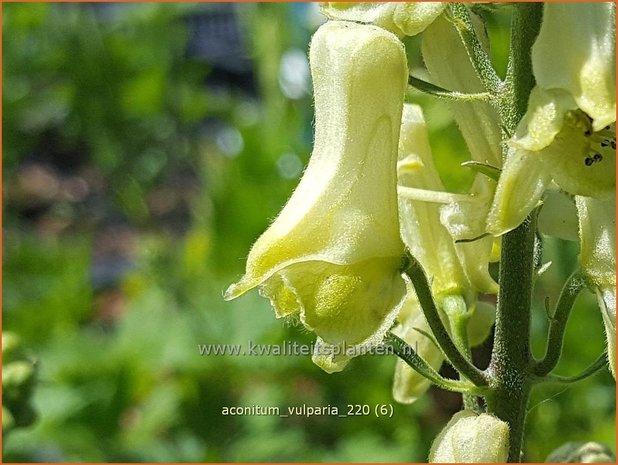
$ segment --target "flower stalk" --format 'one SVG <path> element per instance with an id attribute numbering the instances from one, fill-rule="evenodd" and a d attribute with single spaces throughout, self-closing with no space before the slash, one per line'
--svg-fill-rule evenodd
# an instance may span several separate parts
<path id="1" fill-rule="evenodd" d="M 408 263 L 404 270 L 406 274 L 411 280 L 424 313 L 426 319 L 432 331 L 437 342 L 448 360 L 463 376 L 469 380 L 476 386 L 483 386 L 487 385 L 487 381 L 481 371 L 476 367 L 472 363 L 464 354 L 462 354 L 446 329 L 441 319 L 431 291 L 431 288 L 423 269 L 419 262 L 412 256 L 407 254 Z"/>
<path id="2" fill-rule="evenodd" d="M 490 365 L 487 371 L 492 389 L 491 395 L 486 398 L 489 411 L 508 424 L 510 428 L 508 462 L 520 462 L 527 405 L 532 385 L 532 358 L 530 344 L 531 299 L 534 275 L 536 224 L 538 210 L 534 210 L 520 226 L 503 236 L 500 266 L 500 287 L 496 318 L 494 345 Z M 540 29 L 543 5 L 534 3 L 519 3 L 514 6 L 512 26 L 511 49 L 504 95 L 509 106 L 500 105 L 500 115 L 506 135 L 512 134 L 527 108 L 528 98 L 535 82 L 532 72 L 531 49 Z"/>
<path id="3" fill-rule="evenodd" d="M 469 382 L 444 378 L 429 365 L 415 350 L 399 337 L 391 332 L 384 336 L 384 345 L 391 348 L 396 355 L 403 360 L 416 371 L 424 376 L 434 384 L 446 390 L 467 394 L 472 393 L 480 395 L 486 391 L 483 388 L 475 386 Z"/>
<path id="4" fill-rule="evenodd" d="M 577 271 L 567 280 L 560 294 L 555 311 L 551 317 L 546 353 L 543 359 L 536 364 L 534 371 L 537 376 L 544 376 L 551 372 L 557 365 L 562 351 L 563 342 L 569 316 L 575 300 L 581 290 L 585 287 L 585 283 L 581 273 Z"/>
<path id="5" fill-rule="evenodd" d="M 475 32 L 473 24 L 466 6 L 462 3 L 453 3 L 449 5 L 449 11 L 451 19 L 459 34 L 473 65 L 485 88 L 491 94 L 497 94 L 502 86 L 502 82 L 492 66 L 491 60 L 482 45 Z"/>
<path id="6" fill-rule="evenodd" d="M 531 49 L 540 31 L 543 12 L 543 3 L 516 3 L 514 7 L 511 34 L 511 44 L 506 78 L 504 82 L 502 98 L 499 107 L 503 127 L 509 135 L 513 134 L 519 122 L 526 112 L 530 93 L 535 84 L 532 66 Z"/>

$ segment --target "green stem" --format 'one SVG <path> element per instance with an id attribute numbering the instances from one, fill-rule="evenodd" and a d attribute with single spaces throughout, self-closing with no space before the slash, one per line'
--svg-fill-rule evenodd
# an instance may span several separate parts
<path id="1" fill-rule="evenodd" d="M 420 91 L 438 98 L 441 98 L 449 100 L 466 101 L 489 101 L 492 95 L 487 92 L 477 93 L 466 93 L 455 91 L 451 91 L 412 76 L 408 76 L 408 84 L 412 87 Z"/>
<path id="2" fill-rule="evenodd" d="M 509 137 L 513 134 L 521 118 L 526 113 L 529 95 L 535 83 L 532 67 L 531 49 L 540 29 L 543 11 L 543 3 L 520 3 L 514 5 L 511 33 L 511 43 L 508 66 L 503 91 L 500 95 L 498 106 L 503 126 Z"/>
<path id="3" fill-rule="evenodd" d="M 432 295 L 429 283 L 420 263 L 413 256 L 407 255 L 409 261 L 404 271 L 409 277 L 412 282 L 425 317 L 437 342 L 451 365 L 476 386 L 486 386 L 487 382 L 482 372 L 476 367 L 459 351 L 445 327 L 441 319 Z"/>
<path id="4" fill-rule="evenodd" d="M 564 337 L 569 316 L 575 300 L 585 285 L 583 278 L 579 272 L 575 272 L 566 282 L 559 297 L 556 309 L 551 319 L 547 344 L 546 353 L 543 359 L 537 363 L 534 369 L 534 373 L 538 376 L 544 376 L 551 372 L 556 366 L 561 356 Z"/>
<path id="5" fill-rule="evenodd" d="M 494 69 L 489 56 L 478 38 L 467 7 L 462 3 L 451 3 L 449 6 L 450 18 L 458 33 L 474 68 L 485 88 L 491 95 L 496 95 L 502 86 L 502 82 Z"/>
<path id="6" fill-rule="evenodd" d="M 484 391 L 468 382 L 444 378 L 436 371 L 409 345 L 403 340 L 394 334 L 390 332 L 385 335 L 384 342 L 385 346 L 390 347 L 394 353 L 416 371 L 434 384 L 444 389 L 461 393 L 467 393 L 472 392 L 478 394 Z"/>
<path id="7" fill-rule="evenodd" d="M 492 357 L 486 374 L 489 378 L 492 391 L 486 399 L 489 411 L 510 425 L 508 462 L 520 462 L 527 405 L 535 376 L 532 372 L 533 360 L 530 347 L 531 300 L 535 271 L 535 242 L 537 209 L 519 227 L 503 236 L 499 278 L 500 288 L 497 309 Z M 500 97 L 498 106 L 504 129 L 503 138 L 509 138 L 526 111 L 529 94 L 536 83 L 532 72 L 531 49 L 540 28 L 543 3 L 514 3 L 510 52 L 507 76 Z"/>
<path id="8" fill-rule="evenodd" d="M 597 359 L 597 360 L 580 373 L 576 375 L 567 377 L 556 375 L 549 375 L 539 379 L 537 382 L 549 382 L 565 384 L 571 384 L 585 379 L 595 374 L 599 371 L 607 367 L 607 355 L 604 351 Z"/>
<path id="9" fill-rule="evenodd" d="M 534 271 L 534 246 L 536 223 L 536 211 L 523 224 L 503 237 L 500 267 L 500 289 L 495 327 L 494 344 L 490 365 L 488 371 L 492 393 L 487 399 L 489 411 L 510 425 L 510 433 L 509 462 L 519 462 L 523 438 L 525 415 L 532 382 L 530 371 L 532 360 L 530 348 L 530 328 L 532 287 Z"/>

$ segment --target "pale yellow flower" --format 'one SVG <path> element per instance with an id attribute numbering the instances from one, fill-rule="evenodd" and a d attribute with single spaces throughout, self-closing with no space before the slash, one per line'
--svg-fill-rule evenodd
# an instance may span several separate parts
<path id="1" fill-rule="evenodd" d="M 399 188 L 399 212 L 401 220 L 401 235 L 405 244 L 415 258 L 419 261 L 432 284 L 433 295 L 441 296 L 454 293 L 462 294 L 469 287 L 468 282 L 456 253 L 453 239 L 440 221 L 440 203 L 415 199 L 406 195 L 412 189 L 420 189 L 427 192 L 434 191 L 437 195 L 445 190 L 434 164 L 425 121 L 420 106 L 407 103 L 404 107 L 399 145 L 399 160 L 397 165 Z"/>
<path id="2" fill-rule="evenodd" d="M 415 293 L 411 285 L 398 318 L 402 322 L 393 329 L 393 333 L 400 337 L 410 346 L 433 368 L 438 371 L 444 360 L 444 356 L 440 350 L 433 341 L 418 330 L 431 334 L 431 330 L 425 318 Z M 427 391 L 431 384 L 429 380 L 406 364 L 403 360 L 398 359 L 396 363 L 392 392 L 394 400 L 403 404 L 409 404 L 414 402 Z"/>
<path id="3" fill-rule="evenodd" d="M 489 277 L 487 265 L 492 257 L 493 238 L 489 237 L 480 238 L 486 231 L 486 220 L 494 193 L 496 182 L 484 175 L 480 174 L 475 178 L 473 185 L 467 195 L 460 200 L 454 200 L 441 208 L 441 221 L 445 226 L 453 239 L 458 241 L 479 238 L 475 241 L 458 243 L 456 250 L 470 280 L 477 288 L 484 292 L 497 292 L 497 284 Z M 432 23 L 423 34 L 422 49 L 423 59 L 430 75 L 432 83 L 452 91 L 468 94 L 481 93 L 484 89 L 455 28 L 446 18 L 442 17 Z M 448 105 L 463 136 L 473 161 L 500 168 L 502 164 L 502 154 L 500 120 L 494 108 L 487 101 L 449 101 Z M 474 24 L 483 45 L 487 46 L 483 25 L 475 20 Z"/>
<path id="4" fill-rule="evenodd" d="M 398 164 L 399 182 L 399 205 L 402 227 L 402 238 L 414 257 L 420 262 L 432 282 L 432 288 L 436 296 L 473 290 L 490 293 L 497 291 L 497 285 L 489 275 L 488 268 L 491 249 L 491 237 L 472 242 L 455 244 L 454 239 L 475 237 L 484 227 L 484 216 L 478 211 L 481 203 L 489 204 L 493 190 L 475 192 L 472 196 L 444 193 L 444 187 L 434 164 L 426 127 L 421 108 L 415 105 L 405 105 L 402 120 L 402 128 L 400 140 L 400 160 Z M 483 190 L 486 182 L 479 179 L 474 185 Z"/>
<path id="5" fill-rule="evenodd" d="M 495 235 L 500 235 L 518 226 L 539 202 L 552 180 L 562 189 L 572 194 L 603 199 L 609 198 L 615 190 L 616 157 L 615 152 L 615 115 L 616 109 L 615 86 L 615 5 L 609 2 L 589 3 L 557 3 L 545 3 L 543 24 L 532 51 L 533 68 L 537 83 L 530 96 L 528 110 L 511 141 L 509 150 L 487 223 L 487 230 Z"/>
<path id="6" fill-rule="evenodd" d="M 404 247 L 399 235 L 396 184 L 397 149 L 404 94 L 407 83 L 407 65 L 403 45 L 394 35 L 378 27 L 341 21 L 330 21 L 320 27 L 313 37 L 310 47 L 310 60 L 314 89 L 316 127 L 314 149 L 308 166 L 297 188 L 277 218 L 252 247 L 247 260 L 246 274 L 226 291 L 226 299 L 234 298 L 259 285 L 262 295 L 270 299 L 278 317 L 297 314 L 307 329 L 314 331 L 325 346 L 376 344 L 391 325 L 405 292 L 405 285 L 400 273 L 401 259 Z M 321 365 L 326 367 L 334 361 L 318 356 Z M 342 369 L 340 365 L 328 370 Z"/>
<path id="7" fill-rule="evenodd" d="M 453 199 L 450 194 L 443 192 L 444 188 L 434 164 L 426 126 L 421 108 L 417 105 L 404 104 L 399 147 L 398 177 L 399 183 L 399 208 L 401 223 L 401 234 L 407 248 L 422 266 L 431 283 L 432 292 L 441 310 L 446 299 L 468 297 L 470 301 L 476 298 L 476 289 L 470 282 L 478 282 L 479 270 L 484 264 L 484 273 L 487 273 L 488 260 L 482 263 L 482 257 L 477 253 L 474 257 L 474 266 L 463 267 L 460 258 L 465 257 L 471 250 L 457 251 L 461 246 L 468 247 L 475 244 L 456 245 L 447 229 L 440 221 L 440 201 Z M 410 286 L 398 318 L 398 326 L 392 331 L 408 343 L 430 366 L 438 370 L 444 359 L 442 352 L 430 339 L 419 331 L 431 333 L 413 288 Z M 393 396 L 399 403 L 412 403 L 429 388 L 429 381 L 402 361 L 397 360 L 393 388 Z M 470 327 L 475 337 L 474 343 L 478 344 L 488 335 L 483 329 L 491 326 L 494 320 L 482 311 L 477 313 L 474 307 L 470 309 Z M 488 274 L 482 278 L 483 288 L 493 290 L 495 285 Z M 418 198 L 420 191 L 427 197 L 422 200 Z M 448 316 L 444 313 L 444 320 L 448 326 Z M 462 262 L 469 265 L 473 260 Z"/>

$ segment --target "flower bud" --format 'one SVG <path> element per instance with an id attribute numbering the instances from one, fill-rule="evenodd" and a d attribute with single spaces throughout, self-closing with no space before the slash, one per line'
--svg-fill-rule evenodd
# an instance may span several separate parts
<path id="1" fill-rule="evenodd" d="M 13 391 L 18 392 L 19 390 L 31 385 L 34 379 L 35 371 L 33 364 L 30 361 L 20 360 L 8 364 L 4 367 L 2 375 L 2 384 L 5 394 L 10 393 L 12 396 Z"/>
<path id="2" fill-rule="evenodd" d="M 575 199 L 578 212 L 581 247 L 579 260 L 588 285 L 597 296 L 606 332 L 610 370 L 615 377 L 616 314 L 616 245 L 615 194 L 611 200 L 599 200 L 588 197 L 576 196 Z"/>
<path id="3" fill-rule="evenodd" d="M 434 441 L 430 450 L 429 459 L 430 463 L 504 463 L 508 460 L 509 438 L 509 429 L 508 424 L 490 414 L 482 414 L 478 415 L 472 411 L 466 410 L 456 413 Z"/>
<path id="4" fill-rule="evenodd" d="M 8 364 L 10 362 L 19 358 L 22 356 L 21 351 L 21 341 L 19 337 L 15 333 L 6 331 L 7 332 L 2 332 L 2 358 L 4 365 Z"/>
<path id="5" fill-rule="evenodd" d="M 403 100 L 407 82 L 407 65 L 403 45 L 394 35 L 378 27 L 341 21 L 330 21 L 320 27 L 313 37 L 310 47 L 310 60 L 314 89 L 316 127 L 314 149 L 308 166 L 297 188 L 277 218 L 253 246 L 248 256 L 245 276 L 226 291 L 225 298 L 232 299 L 259 285 L 262 295 L 270 299 L 278 317 L 297 314 L 305 327 L 318 335 L 320 342 L 327 345 L 377 343 L 392 323 L 405 292 L 405 285 L 399 270 L 404 247 L 399 235 L 396 182 L 397 149 Z"/>

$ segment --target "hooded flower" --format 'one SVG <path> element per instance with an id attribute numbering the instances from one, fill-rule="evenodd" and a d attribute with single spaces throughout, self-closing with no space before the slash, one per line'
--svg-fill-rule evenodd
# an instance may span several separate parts
<path id="1" fill-rule="evenodd" d="M 610 2 L 588 3 L 545 3 L 544 20 L 538 37 L 532 49 L 533 68 L 537 83 L 530 96 L 527 113 L 522 119 L 510 143 L 510 148 L 487 222 L 487 230 L 494 235 L 500 235 L 518 226 L 537 204 L 552 180 L 561 188 L 571 194 L 606 199 L 615 191 L 615 114 L 616 110 L 615 87 L 615 5 Z"/>
<path id="2" fill-rule="evenodd" d="M 253 246 L 248 256 L 245 276 L 226 291 L 225 298 L 232 299 L 259 285 L 262 295 L 270 299 L 278 317 L 298 315 L 305 327 L 317 333 L 319 347 L 378 343 L 392 323 L 405 292 L 405 285 L 399 269 L 404 248 L 399 235 L 396 184 L 397 149 L 402 108 L 407 79 L 407 63 L 402 43 L 392 34 L 378 27 L 341 21 L 331 21 L 321 26 L 313 37 L 310 47 L 310 60 L 314 89 L 316 127 L 314 149 L 308 166 L 297 188 L 277 218 Z M 321 353 L 313 359 L 330 372 L 341 369 L 346 360 L 333 361 L 328 354 Z"/>
<path id="3" fill-rule="evenodd" d="M 587 197 L 576 196 L 576 203 L 579 220 L 579 228 L 581 244 L 580 259 L 581 268 L 592 291 L 596 293 L 601 311 L 607 338 L 610 369 L 615 378 L 616 307 L 616 222 L 615 217 L 616 207 L 615 194 L 611 199 L 602 201 Z"/>
<path id="4" fill-rule="evenodd" d="M 459 241 L 480 238 L 471 242 L 461 242 L 457 244 L 456 249 L 467 276 L 475 287 L 481 291 L 491 293 L 497 291 L 497 286 L 488 273 L 488 264 L 491 256 L 493 241 L 491 237 L 478 238 L 485 233 L 485 223 L 495 188 L 495 181 L 480 173 L 476 178 L 468 195 L 442 206 L 440 212 L 440 219 L 451 235 L 453 239 Z M 469 57 L 454 26 L 446 18 L 442 17 L 432 23 L 423 34 L 422 49 L 423 59 L 430 75 L 432 82 L 444 88 L 464 93 L 481 93 L 484 88 L 470 61 Z M 451 111 L 468 147 L 472 160 L 496 168 L 501 168 L 501 134 L 499 118 L 494 108 L 486 101 L 460 102 L 448 102 Z M 487 39 L 481 24 L 473 17 L 479 38 Z M 482 44 L 487 47 L 486 40 Z"/>
<path id="5" fill-rule="evenodd" d="M 421 108 L 417 105 L 404 104 L 399 144 L 399 161 L 397 166 L 399 185 L 399 210 L 401 221 L 401 235 L 411 254 L 419 261 L 432 284 L 432 291 L 440 309 L 447 307 L 445 300 L 462 300 L 464 295 L 474 296 L 470 282 L 463 269 L 452 237 L 440 221 L 440 197 L 449 194 L 444 192 L 442 183 L 434 165 L 425 122 Z M 438 370 L 444 359 L 443 354 L 424 333 L 431 333 L 413 288 L 409 286 L 408 292 L 398 319 L 399 325 L 392 331 L 404 340 L 431 366 Z M 429 388 L 430 382 L 402 361 L 397 360 L 392 396 L 400 403 L 412 403 Z M 472 316 L 471 324 L 484 341 L 482 326 L 491 326 L 493 319 L 483 318 L 486 314 L 479 312 L 480 319 L 475 317 L 477 312 L 470 311 L 468 316 Z M 428 197 L 424 200 L 411 198 L 408 194 L 421 190 Z M 448 314 L 443 312 L 445 321 L 448 327 Z M 474 343 L 483 342 L 477 338 Z"/>
<path id="6" fill-rule="evenodd" d="M 508 460 L 509 437 L 509 427 L 507 423 L 490 414 L 477 414 L 469 410 L 464 410 L 455 414 L 433 442 L 429 456 L 429 462 L 434 463 L 504 463 Z"/>
<path id="7" fill-rule="evenodd" d="M 443 185 L 434 164 L 426 126 L 422 111 L 418 105 L 406 104 L 403 109 L 401 132 L 399 144 L 399 160 L 397 167 L 399 186 L 399 212 L 401 219 L 401 235 L 405 244 L 412 254 L 419 262 L 432 283 L 433 295 L 440 296 L 456 293 L 461 295 L 468 286 L 467 280 L 456 253 L 453 241 L 447 230 L 440 222 L 440 203 L 429 201 L 417 200 L 407 195 L 417 189 L 436 193 L 436 198 L 441 193 L 445 194 Z"/>
<path id="8" fill-rule="evenodd" d="M 446 192 L 434 164 L 424 119 L 419 106 L 406 105 L 404 109 L 400 142 L 400 160 L 398 164 L 400 215 L 402 219 L 402 237 L 406 245 L 421 264 L 433 283 L 433 291 L 438 294 L 463 292 L 470 289 L 490 293 L 497 291 L 497 286 L 489 274 L 488 269 L 491 247 L 491 237 L 468 243 L 454 243 L 454 239 L 466 239 L 480 235 L 477 230 L 482 230 L 484 216 L 477 217 L 478 210 L 489 203 L 492 191 L 486 182 L 491 180 L 478 178 L 473 187 L 473 195 L 450 194 Z"/>
<path id="9" fill-rule="evenodd" d="M 447 2 L 323 2 L 320 7 L 324 15 L 330 19 L 346 20 L 372 24 L 386 29 L 399 36 L 407 35 L 412 36 L 420 33 L 440 15 L 447 6 Z"/>

